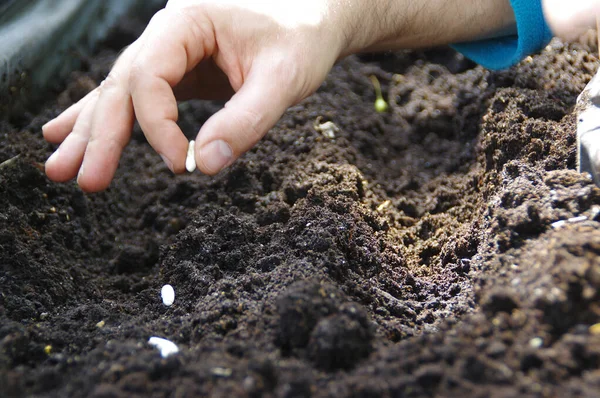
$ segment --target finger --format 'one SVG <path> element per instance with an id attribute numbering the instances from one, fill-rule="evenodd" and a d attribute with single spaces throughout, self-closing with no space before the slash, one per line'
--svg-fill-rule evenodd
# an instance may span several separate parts
<path id="1" fill-rule="evenodd" d="M 177 102 L 170 85 L 162 78 L 148 76 L 143 79 L 143 89 L 136 90 L 133 95 L 133 103 L 139 123 L 149 143 L 162 158 L 171 171 L 175 173 L 182 173 L 185 169 L 185 161 L 188 145 L 188 141 L 176 123 L 178 116 Z M 151 97 L 145 90 L 152 92 Z"/>
<path id="2" fill-rule="evenodd" d="M 42 131 L 45 139 L 49 142 L 57 144 L 62 142 L 66 137 L 71 132 L 79 114 L 91 98 L 98 94 L 104 83 L 103 81 L 99 86 L 90 92 L 76 103 L 72 105 L 55 118 L 46 123 L 42 128 Z M 124 55 L 128 52 L 134 52 L 135 43 L 123 50 Z M 119 60 L 124 57 L 122 55 Z"/>
<path id="3" fill-rule="evenodd" d="M 129 141 L 134 121 L 134 114 L 130 96 L 128 91 L 126 74 L 128 68 L 127 64 L 118 62 L 105 81 L 94 108 L 94 112 L 91 121 L 89 141 L 77 180 L 83 190 L 89 192 L 96 192 L 107 188 L 115 173 L 123 150 Z"/>
<path id="4" fill-rule="evenodd" d="M 89 97 L 85 105 L 79 114 L 72 131 L 64 140 L 60 146 L 50 157 L 47 161 L 45 167 L 46 174 L 52 181 L 63 182 L 70 180 L 76 176 L 81 164 L 88 142 L 90 134 L 90 127 L 93 113 L 97 98 L 97 92 Z"/>
<path id="5" fill-rule="evenodd" d="M 544 15 L 549 27 L 554 34 L 566 40 L 575 40 L 589 29 L 596 26 L 596 19 L 600 14 L 600 0 L 582 0 L 567 2 L 560 0 L 544 0 L 543 5 Z"/>
<path id="6" fill-rule="evenodd" d="M 51 120 L 42 126 L 42 132 L 45 140 L 51 143 L 58 144 L 62 142 L 71 132 L 79 115 L 91 98 L 97 96 L 97 89 L 94 89 L 76 103 L 72 105 L 55 118 Z"/>
<path id="7" fill-rule="evenodd" d="M 279 84 L 272 74 L 266 72 L 259 75 L 250 75 L 242 87 L 221 110 L 211 117 L 202 127 L 196 140 L 195 149 L 195 157 L 198 168 L 204 173 L 212 175 L 217 173 L 232 162 L 258 142 L 279 119 L 286 109 L 296 101 L 289 93 L 295 92 L 284 84 Z"/>
<path id="8" fill-rule="evenodd" d="M 84 191 L 91 192 L 96 192 L 107 188 L 115 174 L 122 151 L 129 141 L 134 121 L 134 113 L 128 88 L 128 78 L 132 60 L 136 57 L 145 33 L 140 38 L 126 49 L 117 60 L 111 71 L 100 87 L 89 127 L 89 140 L 77 178 L 77 182 Z"/>
<path id="9" fill-rule="evenodd" d="M 176 123 L 178 117 L 177 104 L 172 88 L 180 82 L 186 73 L 194 68 L 215 45 L 211 42 L 212 28 L 202 32 L 202 21 L 198 18 L 191 22 L 183 12 L 163 10 L 154 17 L 148 28 L 148 35 L 135 60 L 129 82 L 133 103 L 138 121 L 148 141 L 161 156 L 173 172 L 182 173 L 185 169 L 185 160 L 188 146 L 188 142 Z"/>

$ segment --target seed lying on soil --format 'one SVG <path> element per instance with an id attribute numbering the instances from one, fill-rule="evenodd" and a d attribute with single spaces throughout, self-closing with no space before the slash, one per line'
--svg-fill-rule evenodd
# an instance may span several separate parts
<path id="1" fill-rule="evenodd" d="M 162 300 L 164 305 L 169 306 L 173 304 L 175 298 L 175 294 L 174 289 L 171 285 L 167 284 L 161 288 L 161 294 Z"/>
<path id="2" fill-rule="evenodd" d="M 148 343 L 159 349 L 162 357 L 165 358 L 180 351 L 176 344 L 166 339 L 154 336 L 149 338 Z"/>
<path id="3" fill-rule="evenodd" d="M 196 141 L 192 140 L 189 143 L 186 160 L 186 163 L 185 163 L 187 171 L 191 173 L 192 172 L 196 169 L 196 164 L 194 152 L 195 142 Z"/>
<path id="4" fill-rule="evenodd" d="M 339 128 L 332 122 L 328 121 L 324 123 L 321 123 L 322 117 L 318 116 L 313 124 L 313 128 L 318 132 L 322 133 L 326 138 L 333 139 L 335 138 L 335 133 L 339 132 Z"/>

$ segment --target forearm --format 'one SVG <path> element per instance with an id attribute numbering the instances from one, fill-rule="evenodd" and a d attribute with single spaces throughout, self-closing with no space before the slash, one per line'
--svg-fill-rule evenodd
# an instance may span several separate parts
<path id="1" fill-rule="evenodd" d="M 429 47 L 438 45 L 489 38 L 515 31 L 515 18 L 509 0 L 471 0 L 455 1 L 433 0 L 375 0 L 368 2 L 361 0 L 334 0 L 333 7 L 344 21 L 346 44 L 342 56 L 357 52 Z"/>

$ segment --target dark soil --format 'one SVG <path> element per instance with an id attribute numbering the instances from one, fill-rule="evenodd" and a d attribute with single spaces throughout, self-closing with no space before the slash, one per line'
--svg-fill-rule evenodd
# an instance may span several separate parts
<path id="1" fill-rule="evenodd" d="M 600 287 L 600 190 L 576 170 L 575 121 L 572 109 L 579 94 L 598 66 L 595 47 L 581 44 L 565 45 L 557 42 L 508 71 L 490 72 L 445 49 L 348 58 L 336 66 L 318 93 L 291 109 L 258 145 L 226 171 L 213 178 L 196 174 L 173 177 L 137 129 L 109 191 L 87 196 L 74 184 L 50 183 L 41 169 L 53 147 L 43 141 L 39 127 L 102 80 L 125 38 L 134 39 L 131 29 L 123 30 L 66 83 L 64 91 L 20 118 L 0 125 L 0 285 L 0 396 L 181 397 L 206 396 L 349 397 L 420 396 L 535 397 L 599 396 L 600 383 L 600 326 Z M 181 127 L 191 137 L 220 104 L 193 102 L 181 105 Z M 165 359 L 147 343 L 149 336 L 162 336 L 177 343 L 181 352 Z M 370 74 L 378 75 L 390 104 L 390 112 L 376 114 Z M 177 299 L 172 307 L 163 306 L 159 290 L 165 282 L 174 285 Z M 318 116 L 340 127 L 332 139 L 313 127 Z M 553 222 L 583 215 L 588 219 L 553 227 Z"/>

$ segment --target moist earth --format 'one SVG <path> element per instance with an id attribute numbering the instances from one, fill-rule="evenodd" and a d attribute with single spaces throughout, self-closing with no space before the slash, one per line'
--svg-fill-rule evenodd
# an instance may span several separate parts
<path id="1" fill-rule="evenodd" d="M 23 115 L 0 123 L 0 396 L 179 397 L 206 396 L 339 397 L 431 396 L 528 397 L 599 396 L 600 382 L 600 192 L 588 175 L 577 173 L 574 102 L 599 65 L 594 44 L 552 42 L 545 50 L 508 70 L 492 73 L 447 48 L 349 57 L 336 65 L 318 92 L 290 109 L 258 145 L 215 178 L 198 174 L 172 175 L 136 127 L 111 187 L 103 193 L 85 194 L 73 183 L 53 183 L 44 176 L 43 163 L 54 148 L 41 137 L 41 125 L 94 88 L 103 79 L 123 44 L 134 40 L 144 23 L 126 21 L 93 57 L 82 57 L 83 68 Z M 180 126 L 190 139 L 222 103 L 193 101 L 180 105 Z M 181 352 L 166 358 L 146 342 L 154 335 L 175 341 Z M 376 113 L 371 75 L 378 77 L 390 106 L 386 113 Z M 166 282 L 174 286 L 177 298 L 171 307 L 163 306 L 159 291 Z M 324 122 L 333 122 L 338 129 L 323 130 Z"/>

